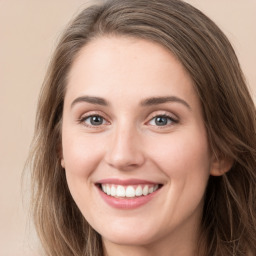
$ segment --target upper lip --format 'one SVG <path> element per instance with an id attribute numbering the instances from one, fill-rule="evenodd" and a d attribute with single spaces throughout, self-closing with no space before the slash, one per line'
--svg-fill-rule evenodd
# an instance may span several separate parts
<path id="1" fill-rule="evenodd" d="M 154 185 L 161 184 L 159 183 L 146 180 L 138 179 L 127 179 L 123 180 L 114 178 L 109 178 L 107 179 L 103 179 L 96 182 L 96 184 L 107 184 L 124 185 L 131 185 L 146 184 L 150 184 Z"/>

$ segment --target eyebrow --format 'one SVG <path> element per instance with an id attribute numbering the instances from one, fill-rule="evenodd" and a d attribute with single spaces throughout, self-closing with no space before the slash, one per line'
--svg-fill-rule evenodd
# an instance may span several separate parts
<path id="1" fill-rule="evenodd" d="M 169 96 L 165 97 L 151 97 L 143 100 L 140 104 L 142 106 L 150 106 L 162 104 L 169 102 L 176 102 L 182 104 L 188 108 L 190 111 L 191 109 L 191 108 L 189 104 L 184 100 L 178 97 L 174 96 Z M 104 98 L 93 96 L 83 96 L 76 98 L 71 104 L 71 108 L 76 104 L 78 103 L 85 102 L 97 105 L 106 106 L 110 105 L 109 104 Z"/>
<path id="2" fill-rule="evenodd" d="M 78 103 L 85 102 L 97 105 L 105 106 L 109 105 L 107 101 L 104 99 L 100 97 L 90 96 L 83 96 L 76 98 L 73 102 L 72 101 L 71 108 L 76 104 Z"/>
<path id="3" fill-rule="evenodd" d="M 163 104 L 169 102 L 173 102 L 180 103 L 187 107 L 190 111 L 191 110 L 191 106 L 184 100 L 178 97 L 174 96 L 169 96 L 165 97 L 154 97 L 148 98 L 142 101 L 141 104 L 143 106 L 149 106 Z"/>

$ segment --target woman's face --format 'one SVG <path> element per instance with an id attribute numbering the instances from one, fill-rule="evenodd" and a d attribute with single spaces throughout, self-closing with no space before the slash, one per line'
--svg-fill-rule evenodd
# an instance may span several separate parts
<path id="1" fill-rule="evenodd" d="M 139 39 L 119 37 L 104 37 L 95 39 L 83 48 L 76 59 L 70 71 L 64 105 L 62 133 L 62 165 L 65 169 L 69 188 L 74 199 L 85 218 L 95 230 L 101 234 L 105 242 L 121 244 L 147 245 L 174 236 L 177 241 L 194 236 L 199 225 L 203 204 L 204 194 L 212 165 L 212 159 L 209 148 L 200 103 L 193 87 L 193 82 L 179 61 L 166 49 L 155 43 Z"/>

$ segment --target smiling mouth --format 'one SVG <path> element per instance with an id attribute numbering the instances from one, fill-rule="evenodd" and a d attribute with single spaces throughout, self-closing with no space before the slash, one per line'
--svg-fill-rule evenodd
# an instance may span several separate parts
<path id="1" fill-rule="evenodd" d="M 130 199 L 134 198 L 143 197 L 153 193 L 158 190 L 162 187 L 162 184 L 144 184 L 130 185 L 122 186 L 124 185 L 108 184 L 97 184 L 98 186 L 106 195 L 117 198 Z"/>

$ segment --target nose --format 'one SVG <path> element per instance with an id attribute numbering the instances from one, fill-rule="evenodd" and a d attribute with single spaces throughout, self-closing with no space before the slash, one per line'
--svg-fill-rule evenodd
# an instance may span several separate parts
<path id="1" fill-rule="evenodd" d="M 136 132 L 136 127 L 129 127 L 117 127 L 113 133 L 111 137 L 109 145 L 105 158 L 107 163 L 112 167 L 116 169 L 125 171 L 128 170 L 133 170 L 143 165 L 145 161 L 144 153 L 141 141 L 141 136 L 137 130 Z"/>

